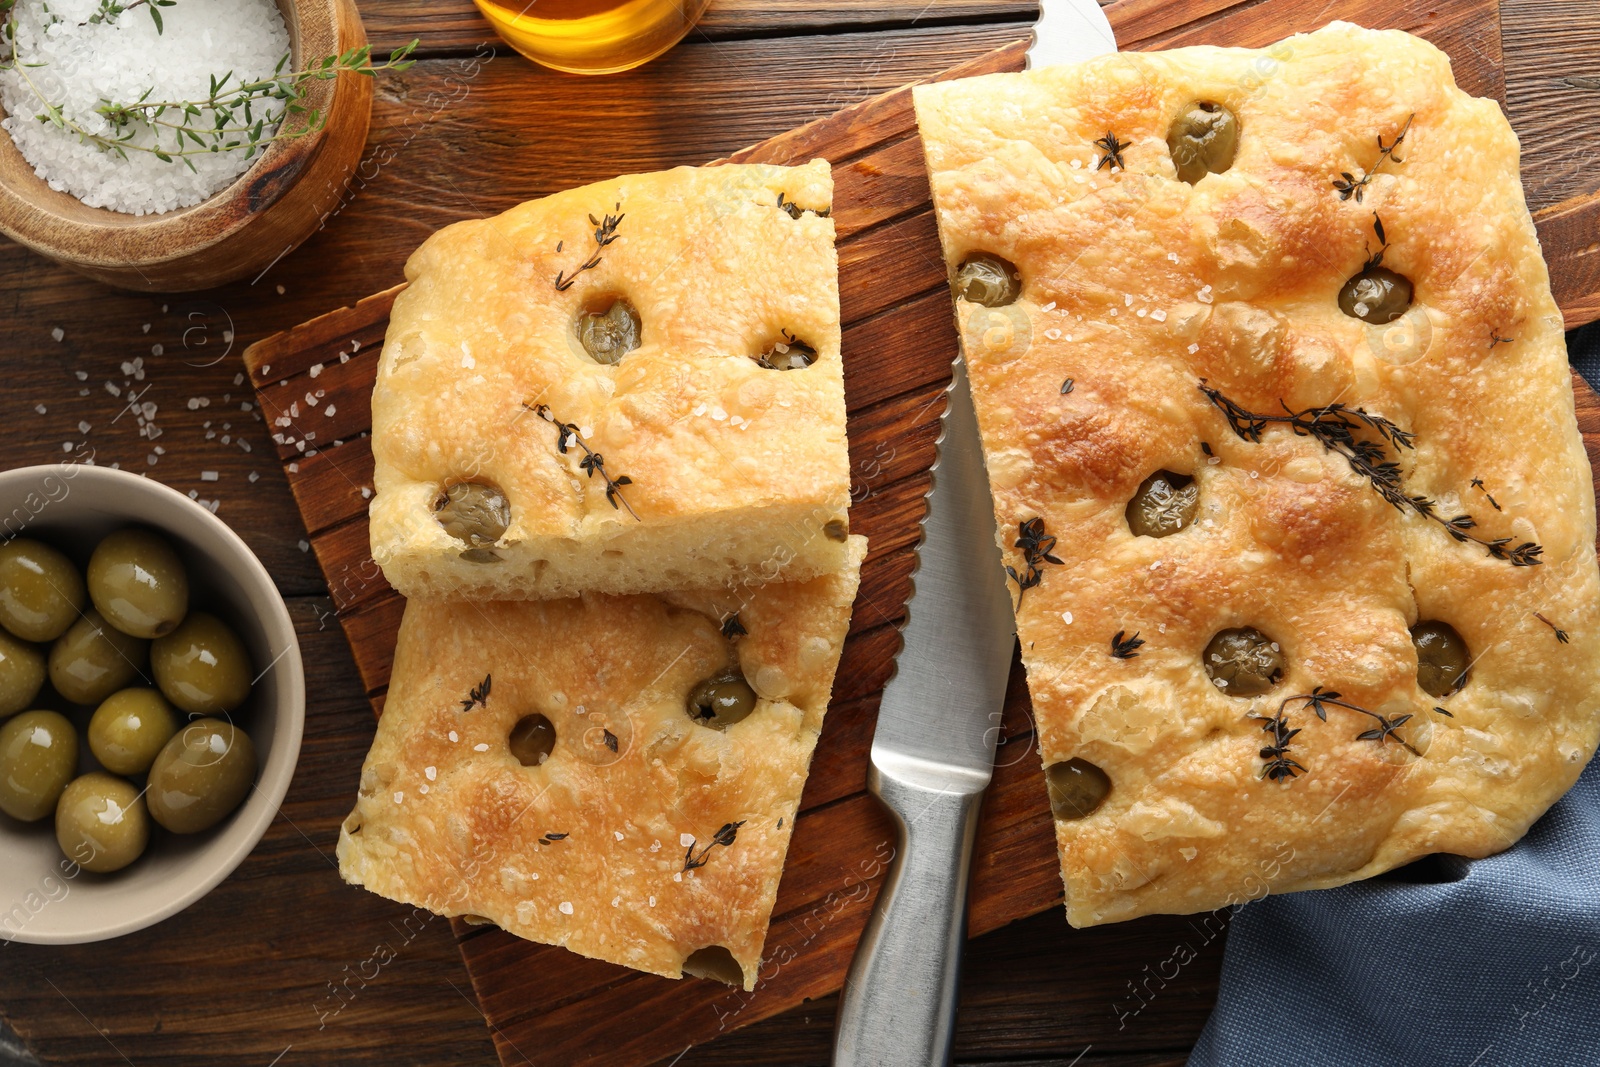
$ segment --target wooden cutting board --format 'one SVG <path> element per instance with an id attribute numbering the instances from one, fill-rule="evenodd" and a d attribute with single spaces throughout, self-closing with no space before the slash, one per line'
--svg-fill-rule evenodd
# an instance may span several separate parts
<path id="1" fill-rule="evenodd" d="M 799 162 L 821 155 L 833 163 L 853 496 L 852 527 L 872 543 L 823 738 L 816 753 L 774 912 L 759 989 L 749 994 L 700 981 L 672 982 L 519 940 L 495 928 L 456 926 L 457 938 L 504 1064 L 525 1062 L 524 1050 L 537 1050 L 540 1062 L 625 1066 L 653 1061 L 838 988 L 895 842 L 891 825 L 865 790 L 865 769 L 877 700 L 896 652 L 939 409 L 957 343 L 908 89 L 902 89 L 764 142 L 734 156 L 734 161 Z M 279 453 L 375 711 L 381 712 L 402 604 L 369 556 L 366 516 L 372 478 L 369 398 L 395 288 L 257 343 L 244 356 L 266 416 L 295 441 Z M 1420 32 L 1451 54 L 1459 81 L 1469 92 L 1504 98 L 1498 0 L 1466 0 L 1437 8 L 1375 0 L 1334 0 L 1318 11 L 1296 0 L 1236 4 L 1230 0 L 1123 0 L 1107 9 L 1125 49 L 1203 42 L 1259 46 L 1335 18 Z M 1014 667 L 995 779 L 984 809 L 969 926 L 973 935 L 1058 905 L 1063 896 L 1021 668 Z M 1540 234 L 1569 326 L 1600 318 L 1600 199 L 1590 195 L 1541 211 Z M 949 72 L 946 78 L 1022 68 L 1024 41 Z M 1597 415 L 1593 395 L 1577 380 L 1584 417 Z M 1530 146 L 1524 173 L 1540 167 L 1540 145 Z"/>

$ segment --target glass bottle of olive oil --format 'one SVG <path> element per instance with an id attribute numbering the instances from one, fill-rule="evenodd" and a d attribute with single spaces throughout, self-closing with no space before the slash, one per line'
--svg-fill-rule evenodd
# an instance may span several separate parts
<path id="1" fill-rule="evenodd" d="M 628 70 L 661 55 L 685 36 L 706 8 L 710 0 L 475 0 L 479 9 L 501 37 L 528 58 L 551 68 L 576 73 L 601 74 Z"/>

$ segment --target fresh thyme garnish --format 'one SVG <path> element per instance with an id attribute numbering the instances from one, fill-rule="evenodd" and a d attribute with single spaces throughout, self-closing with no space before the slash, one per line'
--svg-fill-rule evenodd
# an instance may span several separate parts
<path id="1" fill-rule="evenodd" d="M 1353 197 L 1358 203 L 1362 202 L 1365 189 L 1372 180 L 1378 168 L 1387 160 L 1392 158 L 1396 164 L 1404 163 L 1402 159 L 1392 155 L 1404 140 L 1415 117 L 1413 113 L 1407 119 L 1394 140 L 1390 144 L 1385 144 L 1382 134 L 1377 135 L 1377 141 L 1380 152 L 1379 158 L 1369 170 L 1365 171 L 1359 179 L 1348 172 L 1341 172 L 1341 178 L 1333 180 L 1333 186 L 1338 192 L 1341 200 L 1347 201 Z"/>
<path id="2" fill-rule="evenodd" d="M 1535 611 L 1533 614 L 1539 620 L 1552 629 L 1558 642 L 1562 644 L 1569 644 L 1569 634 L 1564 630 L 1557 626 L 1540 612 Z"/>
<path id="3" fill-rule="evenodd" d="M 486 674 L 484 680 L 470 691 L 469 697 L 460 701 L 463 711 L 469 711 L 476 706 L 482 706 L 486 708 L 490 694 L 492 681 L 492 674 Z"/>
<path id="4" fill-rule="evenodd" d="M 1273 743 L 1260 749 L 1259 755 L 1267 762 L 1262 771 L 1262 776 L 1273 781 L 1292 779 L 1306 770 L 1304 766 L 1287 755 L 1292 739 L 1302 730 L 1298 728 L 1290 729 L 1284 715 L 1284 710 L 1281 706 L 1278 712 L 1274 717 L 1254 716 L 1265 724 L 1261 729 L 1273 735 Z"/>
<path id="5" fill-rule="evenodd" d="M 610 752 L 614 753 L 618 752 L 618 737 L 608 729 L 603 728 L 603 742 Z"/>
<path id="6" fill-rule="evenodd" d="M 1490 336 L 1490 342 L 1489 349 L 1492 351 L 1498 344 L 1508 344 L 1513 342 L 1516 338 L 1500 336 L 1497 331 L 1492 329 Z"/>
<path id="7" fill-rule="evenodd" d="M 789 214 L 791 218 L 799 219 L 807 210 L 821 218 L 827 218 L 831 213 L 831 208 L 826 208 L 821 210 L 802 208 L 793 201 L 786 201 L 784 192 L 778 191 L 776 207 Z"/>
<path id="8" fill-rule="evenodd" d="M 1202 441 L 1201 444 L 1202 453 L 1209 458 L 1213 458 L 1215 454 L 1212 448 L 1208 442 Z"/>
<path id="9" fill-rule="evenodd" d="M 1389 246 L 1384 226 L 1379 215 L 1374 211 L 1373 216 L 1374 220 L 1373 227 L 1374 233 L 1380 243 L 1380 247 L 1376 253 L 1371 252 L 1370 247 L 1363 244 L 1368 252 L 1368 259 L 1363 265 L 1361 273 L 1365 273 L 1381 266 L 1385 254 Z"/>
<path id="10" fill-rule="evenodd" d="M 1072 392 L 1075 386 L 1075 380 L 1069 377 L 1065 379 L 1060 389 L 1060 395 L 1066 395 Z"/>
<path id="11" fill-rule="evenodd" d="M 716 845 L 731 846 L 735 841 L 738 830 L 746 823 L 742 820 L 724 824 L 696 856 L 694 843 L 691 843 L 686 852 L 683 870 L 688 871 L 703 867 L 707 862 L 711 851 Z"/>
<path id="12" fill-rule="evenodd" d="M 1093 142 L 1094 147 L 1101 149 L 1104 154 L 1095 166 L 1096 171 L 1107 168 L 1118 169 L 1126 169 L 1121 153 L 1127 148 L 1131 146 L 1131 142 L 1121 142 L 1113 131 L 1108 131 L 1104 137 Z"/>
<path id="13" fill-rule="evenodd" d="M 614 510 L 621 507 L 637 520 L 637 515 L 622 495 L 621 488 L 632 483 L 632 479 L 626 475 L 612 476 L 604 469 L 604 457 L 593 450 L 584 442 L 576 424 L 563 423 L 554 416 L 546 404 L 530 405 L 525 402 L 522 406 L 558 428 L 557 451 L 565 456 L 574 444 L 584 454 L 578 465 L 590 478 L 599 473 L 606 485 L 605 495 Z"/>
<path id="14" fill-rule="evenodd" d="M 1471 487 L 1480 490 L 1491 505 L 1496 511 L 1503 511 L 1502 507 L 1488 491 L 1482 479 L 1474 477 L 1470 483 Z"/>
<path id="15" fill-rule="evenodd" d="M 1444 716 L 1454 718 L 1453 713 L 1446 709 L 1440 706 L 1434 706 L 1432 710 L 1437 713 L 1444 715 Z"/>
<path id="16" fill-rule="evenodd" d="M 749 633 L 740 620 L 738 611 L 730 613 L 721 623 L 721 632 L 724 637 L 731 639 L 738 636 L 744 636 Z"/>
<path id="17" fill-rule="evenodd" d="M 1111 640 L 1111 649 L 1110 654 L 1115 658 L 1126 660 L 1139 657 L 1138 649 L 1147 643 L 1139 637 L 1137 630 L 1132 637 L 1125 638 L 1125 631 L 1119 630 Z"/>
<path id="18" fill-rule="evenodd" d="M 580 274 L 597 266 L 601 261 L 601 251 L 618 238 L 617 229 L 626 214 L 606 214 L 602 220 L 597 220 L 592 213 L 588 215 L 588 222 L 595 227 L 593 236 L 597 246 L 591 256 L 568 276 L 564 272 L 558 271 L 554 284 L 557 291 L 565 291 L 570 288 Z M 620 213 L 620 201 L 614 206 Z M 558 244 L 558 253 L 562 246 Z"/>
<path id="19" fill-rule="evenodd" d="M 189 100 L 151 100 L 153 86 L 129 104 L 103 100 L 93 109 L 106 120 L 110 132 L 92 132 L 68 116 L 62 104 L 52 102 L 29 72 L 39 65 L 19 54 L 16 0 L 6 0 L 0 7 L 7 14 L 3 32 L 10 45 L 9 55 L 0 59 L 0 70 L 15 70 L 42 108 L 34 118 L 74 135 L 78 141 L 128 160 L 129 151 L 145 152 L 167 163 L 181 160 L 193 171 L 191 156 L 243 149 L 247 160 L 275 140 L 299 137 L 322 130 L 328 115 L 303 103 L 310 82 L 336 79 L 343 72 L 371 77 L 380 71 L 405 71 L 414 64 L 410 56 L 418 45 L 418 39 L 391 52 L 386 62 L 373 63 L 371 46 L 356 47 L 334 56 L 312 58 L 303 69 L 288 70 L 291 56 L 285 53 L 269 77 L 247 82 L 235 79 L 233 72 L 211 76 L 208 96 Z M 85 24 L 108 22 L 137 7 L 146 6 L 159 32 L 164 30 L 159 9 L 174 6 L 176 0 L 139 0 L 126 4 L 104 0 Z M 135 142 L 141 133 L 151 135 L 149 144 Z M 274 103 L 283 104 L 281 114 L 273 112 Z"/>
<path id="20" fill-rule="evenodd" d="M 564 840 L 571 835 L 565 832 L 557 833 L 545 833 L 537 842 L 541 845 L 545 845 Z"/>
<path id="21" fill-rule="evenodd" d="M 1406 494 L 1399 463 L 1389 458 L 1382 443 L 1356 437 L 1357 430 L 1370 430 L 1398 451 L 1414 448 L 1414 435 L 1385 418 L 1339 403 L 1293 411 L 1283 404 L 1285 414 L 1259 414 L 1244 408 L 1201 379 L 1199 389 L 1223 413 L 1238 438 L 1257 444 L 1269 424 L 1287 424 L 1297 436 L 1312 437 L 1328 451 L 1343 455 L 1353 472 L 1366 479 L 1384 500 L 1400 511 L 1409 510 L 1440 525 L 1455 541 L 1477 543 L 1493 558 L 1511 562 L 1515 567 L 1541 565 L 1542 546 L 1531 541 L 1512 546 L 1510 537 L 1486 539 L 1469 532 L 1478 525 L 1471 515 L 1464 513 L 1447 519 L 1438 513 L 1436 501 L 1425 496 Z"/>
<path id="22" fill-rule="evenodd" d="M 118 3 L 114 0 L 102 0 L 94 15 L 78 26 L 98 24 L 117 19 L 123 12 L 146 6 L 159 34 L 165 31 L 159 8 L 175 6 L 176 0 L 138 0 L 125 4 Z"/>
<path id="23" fill-rule="evenodd" d="M 1021 604 L 1022 596 L 1027 590 L 1039 585 L 1042 580 L 1042 563 L 1061 565 L 1065 562 L 1052 554 L 1057 541 L 1055 536 L 1046 534 L 1043 518 L 1036 517 L 1019 524 L 1019 536 L 1013 546 L 1023 550 L 1025 569 L 1020 575 L 1014 567 L 1007 565 L 1005 569 L 1009 577 L 1019 585 L 1018 608 Z"/>
<path id="24" fill-rule="evenodd" d="M 1390 737 L 1416 756 L 1422 754 L 1398 732 L 1413 717 L 1410 713 L 1389 718 L 1344 700 L 1339 692 L 1316 686 L 1311 693 L 1285 697 L 1274 717 L 1254 716 L 1267 725 L 1262 728 L 1274 735 L 1273 745 L 1261 749 L 1260 756 L 1268 761 L 1261 774 L 1274 780 L 1291 779 L 1307 768 L 1286 756 L 1290 741 L 1300 730 L 1289 730 L 1286 715 L 1289 704 L 1302 701 L 1302 710 L 1311 709 L 1321 721 L 1327 722 L 1329 706 L 1344 708 L 1375 719 L 1377 725 L 1356 735 L 1355 739 L 1375 741 L 1381 747 Z M 1434 708 L 1448 716 L 1450 713 L 1441 708 Z"/>

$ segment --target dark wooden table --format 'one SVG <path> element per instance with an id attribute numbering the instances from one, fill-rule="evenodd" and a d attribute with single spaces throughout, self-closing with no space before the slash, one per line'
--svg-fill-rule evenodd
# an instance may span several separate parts
<path id="1" fill-rule="evenodd" d="M 211 501 L 272 571 L 297 623 L 306 665 L 309 713 L 298 772 L 280 815 L 254 853 L 218 890 L 173 919 L 115 942 L 68 948 L 0 946 L 0 1012 L 44 1064 L 293 1065 L 494 1064 L 495 1058 L 447 923 L 341 884 L 332 857 L 339 822 L 347 812 L 374 724 L 301 524 L 242 375 L 239 353 L 251 341 L 396 283 L 405 256 L 437 226 L 622 172 L 702 162 L 1021 37 L 1037 14 L 1031 0 L 722 0 L 685 44 L 640 72 L 586 80 L 538 69 L 495 43 L 467 0 L 362 0 L 369 35 L 380 50 L 422 37 L 417 67 L 380 80 L 368 160 L 325 230 L 256 280 L 208 293 L 155 298 L 107 290 L 12 246 L 0 248 L 0 295 L 4 295 L 0 460 L 6 467 L 56 460 L 87 441 L 99 463 L 120 463 Z M 1223 939 L 1206 939 L 1183 918 L 1156 918 L 1080 933 L 1052 911 L 976 940 L 967 955 L 957 1049 L 960 1063 L 1181 1065 L 1214 1000 Z M 1569 18 L 1572 38 L 1552 37 L 1548 63 L 1507 73 L 1509 108 L 1564 92 L 1591 118 L 1600 104 L 1592 69 L 1572 58 L 1600 27 L 1593 0 L 1516 0 L 1505 12 L 1506 35 Z M 683 1053 L 677 1065 L 826 1063 L 833 1004 L 827 999 Z M 1529 197 L 1547 203 L 1600 188 L 1593 161 Z M 1147 981 L 1183 940 L 1199 954 L 1173 978 Z M 1564 137 L 1571 131 L 1522 129 L 1524 136 Z"/>

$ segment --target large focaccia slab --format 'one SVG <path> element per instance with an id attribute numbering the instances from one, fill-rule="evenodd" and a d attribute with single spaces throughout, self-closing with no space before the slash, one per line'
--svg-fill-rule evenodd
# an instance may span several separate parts
<path id="1" fill-rule="evenodd" d="M 358 803 L 341 830 L 337 853 L 344 878 L 381 895 L 450 916 L 469 915 L 498 924 L 515 935 L 674 979 L 697 951 L 725 949 L 739 973 L 710 956 L 712 973 L 751 990 L 810 759 L 824 718 L 856 588 L 866 539 L 853 536 L 845 568 L 828 576 L 749 589 L 515 603 L 408 602 L 390 686 L 374 742 L 363 766 Z M 720 730 L 693 719 L 685 706 L 697 684 L 733 664 L 759 698 L 747 717 Z M 520 719 L 544 715 L 556 737 L 544 761 L 525 766 L 507 740 Z"/>
<path id="2" fill-rule="evenodd" d="M 1594 494 L 1576 423 L 1560 319 L 1519 182 L 1517 140 L 1495 104 L 1458 91 L 1445 55 L 1410 35 L 1336 24 L 1261 51 L 1194 48 L 918 87 L 915 98 L 951 277 L 976 251 L 1004 257 L 1020 272 L 1021 298 L 1001 307 L 956 300 L 1006 557 L 1026 589 L 1016 613 L 1046 768 L 1079 759 L 1103 770 L 1111 788 L 1087 817 L 1056 818 L 1069 920 L 1080 927 L 1155 912 L 1199 912 L 1271 892 L 1341 885 L 1437 851 L 1479 857 L 1507 848 L 1570 786 L 1593 752 L 1600 720 Z M 1231 168 L 1181 181 L 1168 144 L 1169 125 L 1194 102 L 1223 104 L 1237 115 L 1238 149 Z M 1248 627 L 1276 642 L 1282 677 L 1266 693 L 1230 696 L 1201 661 L 1214 635 Z M 1147 478 L 1164 469 L 1198 488 L 1191 524 L 1165 536 L 1135 535 L 1125 512 Z M 1442 621 L 1462 637 L 1472 666 L 1463 689 L 1443 698 L 1422 690 L 1411 626 Z M 1414 304 L 1393 322 L 1372 325 L 1340 309 L 1346 281 L 1381 265 L 1414 283 Z"/>
<path id="3" fill-rule="evenodd" d="M 849 484 L 829 166 L 821 159 L 805 166 L 733 165 L 623 177 L 528 202 L 499 216 L 450 226 L 426 241 L 406 264 L 409 286 L 395 301 L 372 397 L 376 495 L 370 512 L 372 552 L 390 583 L 407 596 L 516 599 L 665 590 L 751 579 L 803 578 L 840 569 L 845 561 Z M 640 344 L 615 363 L 597 362 L 579 334 L 584 314 L 607 312 L 620 298 L 637 310 Z M 463 485 L 478 486 L 501 501 L 500 523 L 485 540 L 453 536 L 437 518 L 447 491 Z M 803 349 L 815 354 L 809 366 L 775 369 Z"/>

